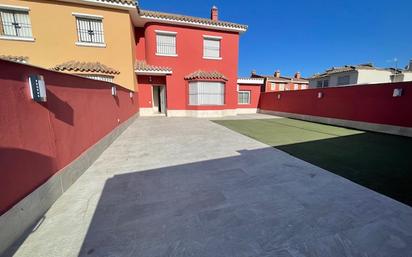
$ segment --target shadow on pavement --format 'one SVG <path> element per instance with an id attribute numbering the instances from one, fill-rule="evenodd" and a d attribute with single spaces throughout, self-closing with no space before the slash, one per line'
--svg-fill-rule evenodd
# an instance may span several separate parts
<path id="1" fill-rule="evenodd" d="M 406 207 L 386 198 L 375 200 L 380 197 L 375 193 L 298 160 L 292 159 L 270 147 L 264 149 L 239 151 L 241 155 L 143 171 L 116 175 L 107 180 L 78 256 L 143 256 L 151 257 L 170 256 L 212 256 L 292 256 L 292 252 L 307 256 L 311 253 L 321 251 L 325 253 L 315 256 L 339 256 L 347 251 L 358 256 L 367 253 L 372 254 L 377 251 L 395 256 L 403 256 L 411 250 L 412 240 L 397 221 L 389 222 L 374 227 L 376 234 L 396 233 L 398 237 L 408 243 L 401 247 L 394 249 L 384 243 L 391 239 L 387 237 L 375 237 L 365 238 L 367 249 L 359 247 L 359 239 L 365 231 L 352 231 L 356 227 L 371 224 L 383 215 L 389 215 Z M 342 240 L 328 243 L 307 243 L 316 239 L 334 239 L 338 234 Z"/>

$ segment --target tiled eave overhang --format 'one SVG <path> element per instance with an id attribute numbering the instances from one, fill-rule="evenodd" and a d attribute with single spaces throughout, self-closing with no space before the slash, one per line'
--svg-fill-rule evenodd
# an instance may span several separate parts
<path id="1" fill-rule="evenodd" d="M 152 65 L 147 64 L 145 61 L 139 60 L 141 61 L 137 60 L 135 66 L 135 73 L 138 75 L 171 75 L 173 72 L 171 68 L 167 67 L 158 66 Z"/>
<path id="2" fill-rule="evenodd" d="M 176 15 L 151 11 L 141 10 L 139 14 L 139 25 L 143 26 L 145 24 L 150 22 L 154 22 L 186 26 L 226 31 L 241 33 L 246 32 L 248 26 L 239 24 L 227 22 L 219 21 L 213 21 L 209 19 L 193 17 L 180 15 Z"/>
<path id="3" fill-rule="evenodd" d="M 206 71 L 198 70 L 184 77 L 185 80 L 194 81 L 228 81 L 228 79 L 222 73 L 215 71 Z"/>

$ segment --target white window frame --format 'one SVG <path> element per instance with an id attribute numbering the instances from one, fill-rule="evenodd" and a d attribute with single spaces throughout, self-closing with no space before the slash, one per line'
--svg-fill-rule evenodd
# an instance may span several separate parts
<path id="1" fill-rule="evenodd" d="M 280 83 L 279 86 L 279 91 L 285 91 L 286 89 L 286 84 L 284 83 Z"/>
<path id="2" fill-rule="evenodd" d="M 33 36 L 31 20 L 30 19 L 30 8 L 21 6 L 4 5 L 0 4 L 0 16 L 3 11 L 3 13 L 8 12 L 12 13 L 13 17 L 13 20 L 17 23 L 15 24 L 20 24 L 15 20 L 16 18 L 16 14 L 22 14 L 27 15 L 26 26 L 27 31 L 29 35 L 27 36 L 19 36 L 17 30 L 16 31 L 16 35 L 0 35 L 0 39 L 9 40 L 23 41 L 34 42 L 35 40 Z M 5 31 L 4 27 L 0 29 L 4 32 Z M 20 25 L 16 25 L 14 26 L 18 26 Z M 1 15 L 0 18 L 1 20 Z"/>
<path id="3" fill-rule="evenodd" d="M 241 105 L 250 105 L 251 101 L 251 91 L 249 90 L 240 90 L 238 93 L 238 104 Z M 246 93 L 248 94 L 247 101 L 246 103 L 240 102 L 240 94 L 243 94 Z"/>
<path id="4" fill-rule="evenodd" d="M 294 90 L 299 90 L 299 84 L 296 84 L 295 82 L 294 86 Z"/>
<path id="5" fill-rule="evenodd" d="M 221 81 L 190 81 L 189 84 L 188 96 L 189 100 L 189 106 L 221 106 L 225 105 L 225 98 L 226 84 Z M 213 87 L 217 86 L 212 84 L 217 84 L 218 83 L 220 87 L 220 92 L 214 92 L 208 93 L 205 84 L 209 84 Z M 213 95 L 217 96 L 217 101 L 213 102 Z M 192 88 L 192 86 L 195 87 L 197 88 Z"/>
<path id="6" fill-rule="evenodd" d="M 203 35 L 203 59 L 214 60 L 222 60 L 222 37 L 219 36 Z M 206 56 L 206 41 L 215 41 L 219 42 L 219 56 Z"/>
<path id="7" fill-rule="evenodd" d="M 177 32 L 171 31 L 155 30 L 156 36 L 155 38 L 156 42 L 155 41 L 156 49 L 156 56 L 176 57 L 178 56 L 177 51 Z M 158 36 L 165 36 L 174 37 L 174 53 L 163 53 L 160 51 L 159 50 L 159 44 L 158 40 L 159 40 Z"/>
<path id="8" fill-rule="evenodd" d="M 276 83 L 274 82 L 270 82 L 270 89 L 271 91 L 275 91 L 276 89 Z"/>
<path id="9" fill-rule="evenodd" d="M 105 39 L 104 26 L 103 21 L 104 17 L 100 15 L 98 15 L 79 13 L 73 12 L 72 15 L 75 16 L 76 28 L 77 40 L 74 44 L 78 46 L 95 47 L 99 47 L 103 48 L 106 47 Z M 101 33 L 100 40 L 94 41 L 93 42 L 93 37 L 91 37 L 91 41 L 85 41 L 81 40 L 82 37 L 80 33 L 79 22 L 81 20 L 89 20 L 89 26 L 92 26 L 90 22 L 93 21 L 97 22 L 96 21 L 101 23 L 101 24 L 100 28 L 96 27 L 95 29 L 100 29 L 102 30 L 97 32 Z"/>

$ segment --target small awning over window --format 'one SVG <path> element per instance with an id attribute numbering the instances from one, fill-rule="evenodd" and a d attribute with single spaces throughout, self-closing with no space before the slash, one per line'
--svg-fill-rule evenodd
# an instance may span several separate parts
<path id="1" fill-rule="evenodd" d="M 221 73 L 216 71 L 210 71 L 212 72 L 206 71 L 198 70 L 186 76 L 185 77 L 186 80 L 212 80 L 225 81 L 229 80 Z"/>
<path id="2" fill-rule="evenodd" d="M 69 61 L 62 64 L 56 66 L 51 69 L 53 70 L 65 72 L 85 73 L 102 74 L 110 74 L 114 75 L 116 74 L 120 74 L 120 72 L 116 70 L 98 62 L 85 62 L 73 61 Z"/>
<path id="3" fill-rule="evenodd" d="M 0 59 L 16 62 L 23 63 L 27 63 L 29 58 L 25 56 L 20 56 L 4 55 L 0 55 Z"/>
<path id="4" fill-rule="evenodd" d="M 148 64 L 147 65 L 146 61 L 141 60 L 137 60 L 135 64 L 135 73 L 138 75 L 167 75 L 172 74 L 172 69 L 168 67 L 157 66 Z"/>

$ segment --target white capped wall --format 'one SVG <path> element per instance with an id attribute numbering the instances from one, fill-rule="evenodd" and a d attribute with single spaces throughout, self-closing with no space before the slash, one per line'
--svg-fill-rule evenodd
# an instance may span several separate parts
<path id="1" fill-rule="evenodd" d="M 392 73 L 390 71 L 384 70 L 362 70 L 362 69 L 357 71 L 359 72 L 357 84 L 362 84 L 381 83 L 387 83 L 391 82 L 391 77 Z"/>

